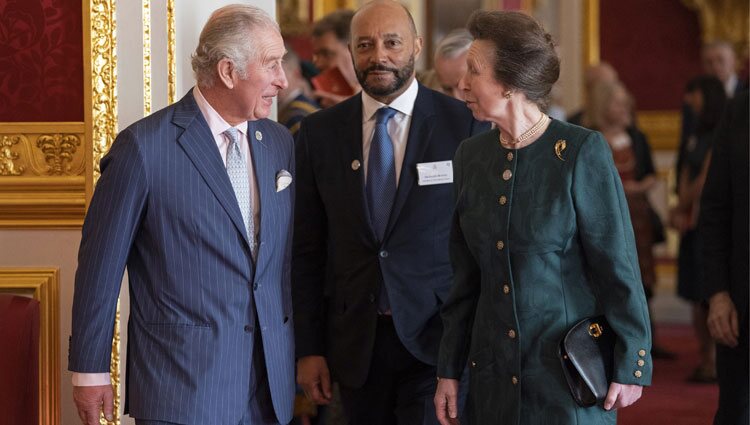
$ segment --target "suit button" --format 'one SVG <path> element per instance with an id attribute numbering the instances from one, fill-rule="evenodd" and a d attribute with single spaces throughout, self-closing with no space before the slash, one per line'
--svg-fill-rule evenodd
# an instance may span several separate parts
<path id="1" fill-rule="evenodd" d="M 370 303 L 374 303 L 376 298 L 374 294 L 369 294 L 368 299 Z"/>
<path id="2" fill-rule="evenodd" d="M 642 372 L 640 370 L 636 370 L 634 373 L 634 376 L 637 378 L 641 378 L 642 376 Z"/>
<path id="3" fill-rule="evenodd" d="M 638 351 L 638 355 L 641 357 L 644 357 L 646 355 L 646 351 L 643 349 L 642 349 Z"/>
<path id="4" fill-rule="evenodd" d="M 504 242 L 502 241 L 498 241 L 497 240 L 496 245 L 497 250 L 502 250 L 504 247 Z"/>
<path id="5" fill-rule="evenodd" d="M 511 381 L 513 385 L 517 385 L 519 381 L 517 377 L 516 376 L 512 376 Z"/>
<path id="6" fill-rule="evenodd" d="M 510 151 L 507 155 L 507 159 L 508 161 L 512 161 L 514 157 L 513 153 L 511 152 Z"/>
<path id="7" fill-rule="evenodd" d="M 515 339 L 516 335 L 516 332 L 512 329 L 510 330 L 509 330 L 507 334 L 509 338 L 514 339 Z"/>
<path id="8" fill-rule="evenodd" d="M 510 293 L 510 289 L 509 285 L 505 284 L 504 286 L 503 284 L 503 289 L 502 289 L 504 294 L 506 294 L 506 295 Z"/>
<path id="9" fill-rule="evenodd" d="M 502 206 L 506 205 L 507 201 L 507 197 L 503 195 L 501 196 L 500 196 L 498 201 L 501 206 Z"/>
<path id="10" fill-rule="evenodd" d="M 640 358 L 637 362 L 637 364 L 639 367 L 643 367 L 645 365 L 645 361 L 641 359 Z"/>
<path id="11" fill-rule="evenodd" d="M 382 258 L 387 258 L 389 254 L 388 253 L 386 250 L 382 250 L 379 252 L 379 256 Z"/>
<path id="12" fill-rule="evenodd" d="M 256 282 L 257 283 L 253 283 L 253 290 L 257 290 L 259 286 L 260 285 Z"/>
<path id="13" fill-rule="evenodd" d="M 245 325 L 244 327 L 244 331 L 247 333 L 251 333 L 253 331 L 253 327 L 249 325 Z"/>

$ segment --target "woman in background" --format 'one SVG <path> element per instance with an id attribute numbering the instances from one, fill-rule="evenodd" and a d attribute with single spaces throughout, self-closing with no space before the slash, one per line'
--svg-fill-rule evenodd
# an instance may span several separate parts
<path id="1" fill-rule="evenodd" d="M 678 203 L 670 212 L 670 224 L 679 231 L 681 236 L 678 258 L 678 294 L 693 303 L 693 325 L 700 344 L 700 363 L 688 378 L 690 382 L 707 383 L 716 382 L 715 347 L 706 324 L 707 308 L 703 301 L 706 295 L 702 288 L 705 277 L 703 271 L 702 248 L 696 227 L 699 212 L 698 208 L 716 128 L 727 101 L 725 90 L 720 80 L 712 76 L 699 76 L 689 81 L 686 86 L 684 100 L 697 120 L 680 155 L 682 159 L 677 178 Z"/>

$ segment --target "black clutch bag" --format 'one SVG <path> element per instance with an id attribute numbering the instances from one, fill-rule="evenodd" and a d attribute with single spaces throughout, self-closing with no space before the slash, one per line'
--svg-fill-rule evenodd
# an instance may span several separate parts
<path id="1" fill-rule="evenodd" d="M 563 371 L 572 395 L 577 404 L 583 407 L 590 407 L 603 402 L 606 397 L 612 377 L 614 350 L 616 336 L 604 316 L 597 316 L 581 320 L 568 331 L 560 343 L 559 352 Z"/>

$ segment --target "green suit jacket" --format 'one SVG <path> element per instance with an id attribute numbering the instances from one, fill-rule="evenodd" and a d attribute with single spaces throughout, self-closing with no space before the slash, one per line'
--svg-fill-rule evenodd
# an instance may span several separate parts
<path id="1" fill-rule="evenodd" d="M 438 376 L 457 379 L 469 361 L 470 385 L 467 409 L 472 424 L 615 424 L 616 414 L 598 407 L 579 408 L 569 394 L 558 355 L 558 345 L 565 332 L 580 319 L 604 313 L 617 335 L 614 381 L 624 384 L 650 385 L 652 366 L 650 355 L 651 339 L 647 304 L 642 287 L 632 227 L 624 193 L 608 145 L 600 133 L 553 120 L 539 140 L 526 147 L 512 151 L 501 146 L 497 129 L 463 141 L 454 158 L 456 205 L 451 241 L 451 257 L 456 277 L 452 291 L 441 312 L 445 328 L 439 356 Z"/>

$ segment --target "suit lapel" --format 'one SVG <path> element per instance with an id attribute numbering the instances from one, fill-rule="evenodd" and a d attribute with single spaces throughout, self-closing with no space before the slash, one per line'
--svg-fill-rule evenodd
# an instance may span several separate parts
<path id="1" fill-rule="evenodd" d="M 260 208 L 260 218 L 259 241 L 263 246 L 258 246 L 258 256 L 256 260 L 257 264 L 261 264 L 260 259 L 264 252 L 269 252 L 274 250 L 273 246 L 269 246 L 275 238 L 269 237 L 271 230 L 271 222 L 269 214 L 273 214 L 273 210 L 270 205 L 275 192 L 275 173 L 280 170 L 275 170 L 273 154 L 268 144 L 274 142 L 267 139 L 270 137 L 270 131 L 265 131 L 263 124 L 259 121 L 254 122 L 248 122 L 248 138 L 250 146 L 251 157 L 253 164 L 254 177 L 258 191 L 259 203 L 255 208 Z M 256 131 L 260 132 L 262 136 L 260 141 L 256 136 Z"/>
<path id="2" fill-rule="evenodd" d="M 240 210 L 223 161 L 221 157 L 214 138 L 196 103 L 191 90 L 176 106 L 173 120 L 174 124 L 185 130 L 178 138 L 178 142 L 192 162 L 227 213 L 249 248 L 249 242 Z"/>
<path id="3" fill-rule="evenodd" d="M 357 216 L 362 218 L 362 224 L 373 242 L 377 240 L 372 228 L 366 195 L 364 167 L 362 128 L 363 123 L 362 116 L 362 104 L 361 93 L 348 100 L 352 104 L 342 126 L 340 128 L 339 139 L 344 141 L 341 145 L 341 166 L 345 167 L 346 183 L 348 198 L 353 200 L 362 211 Z M 352 163 L 359 160 L 359 167 L 355 170 Z"/>
<path id="4" fill-rule="evenodd" d="M 414 107 L 409 131 L 404 159 L 402 164 L 398 187 L 396 195 L 384 236 L 386 240 L 395 225 L 401 211 L 416 180 L 416 165 L 420 162 L 429 143 L 434 126 L 434 111 L 431 93 L 420 85 Z"/>

